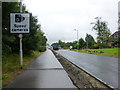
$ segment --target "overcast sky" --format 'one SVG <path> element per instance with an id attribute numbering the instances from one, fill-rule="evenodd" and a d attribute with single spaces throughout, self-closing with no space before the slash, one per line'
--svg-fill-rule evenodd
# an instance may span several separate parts
<path id="1" fill-rule="evenodd" d="M 39 23 L 42 27 L 42 31 L 44 32 L 47 37 L 48 41 L 50 44 L 59 40 L 66 41 L 64 42 L 77 40 L 77 32 L 73 30 L 75 29 L 79 30 L 79 38 L 85 38 L 86 34 L 86 33 L 91 34 L 95 39 L 96 37 L 95 31 L 92 30 L 92 25 L 89 23 L 97 21 L 93 18 L 98 17 L 102 17 L 102 20 L 108 22 L 108 26 L 110 29 L 112 34 L 113 33 L 116 31 L 117 31 L 118 23 L 118 1 L 120 0 L 23 0 L 24 5 L 25 4 L 28 11 L 33 13 L 33 15 L 38 17 Z"/>

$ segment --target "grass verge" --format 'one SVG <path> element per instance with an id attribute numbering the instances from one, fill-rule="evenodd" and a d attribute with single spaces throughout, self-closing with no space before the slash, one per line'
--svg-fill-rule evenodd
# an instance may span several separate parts
<path id="1" fill-rule="evenodd" d="M 25 71 L 25 70 L 34 59 L 42 53 L 37 51 L 32 51 L 32 54 L 29 56 L 24 56 L 23 61 L 23 67 L 21 70 L 20 64 L 19 55 L 17 54 L 11 54 L 4 58 L 3 57 L 2 64 L 2 87 L 4 87 L 8 85 L 11 81 L 13 81 L 16 76 Z"/>
<path id="2" fill-rule="evenodd" d="M 74 50 L 72 51 L 77 51 L 85 53 L 96 54 L 96 55 L 107 56 L 111 57 L 120 58 L 120 53 L 119 55 L 120 48 L 105 48 L 103 49 L 86 49 L 78 50 Z M 95 52 L 94 53 L 94 51 L 95 51 Z"/>

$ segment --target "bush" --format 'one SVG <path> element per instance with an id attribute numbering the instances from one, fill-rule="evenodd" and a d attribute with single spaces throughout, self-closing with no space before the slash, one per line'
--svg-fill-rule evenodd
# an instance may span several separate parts
<path id="1" fill-rule="evenodd" d="M 100 43 L 99 46 L 99 48 L 108 48 L 110 46 L 108 44 L 104 43 Z"/>
<path id="2" fill-rule="evenodd" d="M 94 44 L 90 49 L 99 49 L 99 45 L 98 44 Z"/>
<path id="3" fill-rule="evenodd" d="M 38 51 L 42 52 L 46 51 L 46 46 L 40 46 L 38 50 Z"/>
<path id="4" fill-rule="evenodd" d="M 3 43 L 2 46 L 2 56 L 3 58 L 7 56 L 5 55 L 7 55 L 11 52 L 11 48 L 9 47 L 10 46 Z"/>
<path id="5" fill-rule="evenodd" d="M 8 74 L 2 74 L 2 79 L 6 79 L 10 76 Z"/>
<path id="6" fill-rule="evenodd" d="M 95 49 L 104 48 L 109 48 L 109 45 L 104 43 L 97 43 L 99 44 L 94 44 L 91 49 Z"/>

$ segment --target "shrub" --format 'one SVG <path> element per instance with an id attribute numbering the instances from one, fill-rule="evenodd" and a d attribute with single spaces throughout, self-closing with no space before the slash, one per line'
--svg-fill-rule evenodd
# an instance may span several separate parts
<path id="1" fill-rule="evenodd" d="M 38 51 L 42 52 L 46 51 L 46 46 L 40 46 L 38 50 Z"/>
<path id="2" fill-rule="evenodd" d="M 109 48 L 109 45 L 105 43 L 97 43 L 99 44 L 94 44 L 92 47 L 92 49 L 96 49 L 103 48 Z"/>
<path id="3" fill-rule="evenodd" d="M 95 44 L 90 48 L 93 49 L 99 49 L 99 44 Z"/>
<path id="4" fill-rule="evenodd" d="M 99 48 L 108 48 L 110 46 L 108 44 L 104 43 L 100 43 L 99 46 Z"/>
<path id="5" fill-rule="evenodd" d="M 6 79 L 10 76 L 8 74 L 2 74 L 2 79 Z"/>

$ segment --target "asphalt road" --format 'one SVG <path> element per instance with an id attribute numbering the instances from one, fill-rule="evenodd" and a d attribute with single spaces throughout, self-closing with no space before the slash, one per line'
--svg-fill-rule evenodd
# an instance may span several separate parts
<path id="1" fill-rule="evenodd" d="M 37 88 L 35 89 L 40 88 L 76 88 L 73 84 L 72 82 L 65 71 L 62 66 L 58 61 L 54 55 L 50 50 L 47 50 L 47 51 L 43 53 L 43 54 L 38 57 L 37 58 L 29 67 L 25 72 L 16 77 L 16 79 L 5 88 Z"/>
<path id="2" fill-rule="evenodd" d="M 118 88 L 118 59 L 116 58 L 102 56 L 90 54 L 77 52 L 68 50 L 58 50 L 60 51 L 56 51 L 60 54 L 76 65 L 92 75 L 93 76 L 103 82 L 109 86 L 113 88 Z"/>

